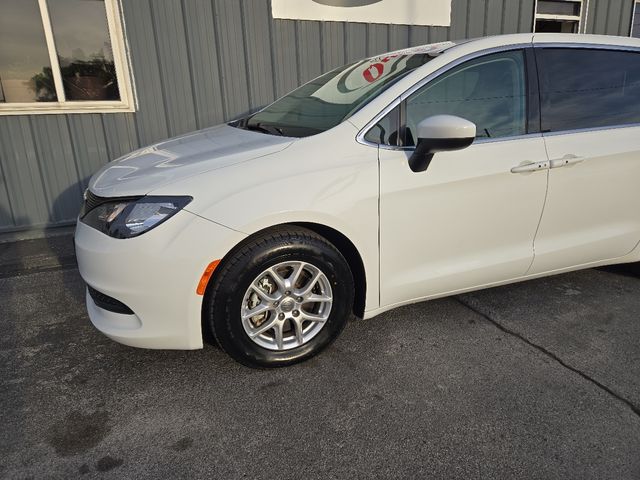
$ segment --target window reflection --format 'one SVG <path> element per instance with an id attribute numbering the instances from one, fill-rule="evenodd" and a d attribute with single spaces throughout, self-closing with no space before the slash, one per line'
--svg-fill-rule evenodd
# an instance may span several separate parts
<path id="1" fill-rule="evenodd" d="M 541 79 L 542 119 L 545 130 L 560 131 L 621 125 L 640 123 L 640 54 L 629 52 L 580 49 L 541 49 L 537 56 L 541 61 Z"/>
<path id="2" fill-rule="evenodd" d="M 387 145 L 397 145 L 398 138 L 399 116 L 399 108 L 396 107 L 373 127 L 369 131 L 365 136 L 365 140 L 374 144 Z"/>
<path id="3" fill-rule="evenodd" d="M 57 101 L 53 79 L 40 12 L 37 0 L 2 0 L 0 10 L 0 102 L 44 102 Z"/>
<path id="4" fill-rule="evenodd" d="M 414 145 L 417 126 L 422 120 L 431 116 L 445 114 L 459 116 L 475 123 L 477 127 L 477 137 L 496 138 L 522 135 L 526 133 L 526 84 L 524 76 L 524 59 L 521 51 L 514 51 L 485 56 L 462 65 L 438 78 L 410 97 L 407 102 L 407 124 L 405 145 Z"/>
<path id="5" fill-rule="evenodd" d="M 119 100 L 120 98 L 110 38 L 109 34 L 104 0 L 57 0 L 48 2 L 50 15 L 63 81 L 66 99 L 73 101 Z"/>

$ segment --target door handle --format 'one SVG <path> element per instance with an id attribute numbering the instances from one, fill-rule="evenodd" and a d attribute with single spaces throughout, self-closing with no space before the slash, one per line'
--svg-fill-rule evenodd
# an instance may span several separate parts
<path id="1" fill-rule="evenodd" d="M 584 161 L 585 159 L 584 157 L 580 157 L 572 154 L 569 154 L 559 159 L 555 159 L 550 161 L 550 169 L 561 168 L 570 165 L 579 163 Z"/>
<path id="2" fill-rule="evenodd" d="M 539 171 L 543 170 L 547 170 L 550 168 L 550 164 L 547 160 L 542 162 L 537 162 L 529 163 L 515 167 L 511 168 L 511 173 L 517 174 L 522 173 L 527 173 Z"/>

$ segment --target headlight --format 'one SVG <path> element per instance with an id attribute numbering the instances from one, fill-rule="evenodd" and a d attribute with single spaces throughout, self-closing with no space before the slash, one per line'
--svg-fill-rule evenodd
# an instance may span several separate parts
<path id="1" fill-rule="evenodd" d="M 193 197 L 161 197 L 148 196 L 137 199 L 124 199 L 119 201 L 115 200 L 100 204 L 80 217 L 82 222 L 112 237 L 121 239 L 134 237 L 146 232 L 162 223 L 181 210 L 191 201 Z"/>

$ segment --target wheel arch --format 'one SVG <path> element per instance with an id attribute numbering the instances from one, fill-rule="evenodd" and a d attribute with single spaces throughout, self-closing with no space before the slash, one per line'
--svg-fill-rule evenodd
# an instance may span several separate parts
<path id="1" fill-rule="evenodd" d="M 351 240 L 345 235 L 339 231 L 331 227 L 319 223 L 303 222 L 293 222 L 282 226 L 290 225 L 308 229 L 323 237 L 331 243 L 337 248 L 347 261 L 353 276 L 355 292 L 354 301 L 354 314 L 359 318 L 363 318 L 366 304 L 366 293 L 367 289 L 366 274 L 363 260 L 357 248 Z"/>
<path id="2" fill-rule="evenodd" d="M 250 241 L 256 236 L 275 229 L 307 229 L 324 238 L 337 248 L 347 262 L 353 276 L 355 292 L 353 312 L 356 317 L 363 318 L 366 304 L 366 298 L 367 286 L 365 266 L 361 255 L 354 243 L 345 235 L 334 228 L 319 223 L 307 222 L 288 222 L 273 225 L 257 230 L 246 237 L 227 252 L 209 281 L 204 296 L 201 313 L 202 331 L 206 339 L 211 339 L 211 333 L 207 326 L 206 313 L 213 286 L 216 282 L 217 272 L 221 270 L 221 266 L 232 257 L 237 250 L 241 248 L 246 242 Z"/>

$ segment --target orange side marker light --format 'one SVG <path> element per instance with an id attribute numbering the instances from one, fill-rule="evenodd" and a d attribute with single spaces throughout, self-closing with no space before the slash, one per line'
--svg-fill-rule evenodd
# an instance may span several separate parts
<path id="1" fill-rule="evenodd" d="M 201 296 L 204 296 L 209 281 L 215 270 L 219 264 L 221 260 L 215 260 L 209 264 L 202 275 L 197 288 L 196 293 Z"/>

